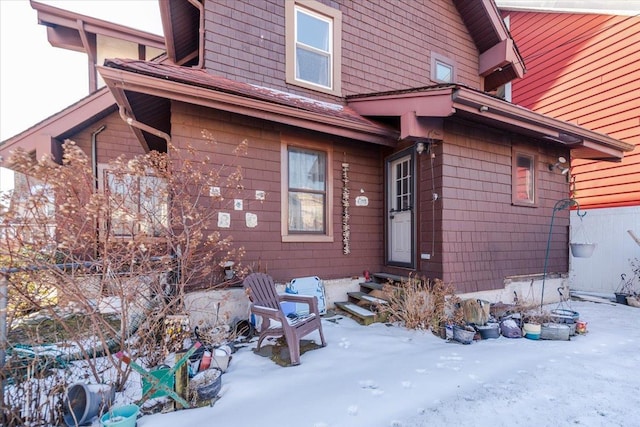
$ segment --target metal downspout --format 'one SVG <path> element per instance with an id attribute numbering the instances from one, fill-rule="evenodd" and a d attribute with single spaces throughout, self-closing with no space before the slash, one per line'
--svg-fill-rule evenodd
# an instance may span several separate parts
<path id="1" fill-rule="evenodd" d="M 127 124 L 131 126 L 147 132 L 164 139 L 168 144 L 167 149 L 171 144 L 171 138 L 168 134 L 150 126 L 143 123 L 139 122 L 126 114 L 125 108 L 123 106 L 119 106 L 119 112 L 120 116 Z"/>
<path id="2" fill-rule="evenodd" d="M 97 135 L 103 131 L 106 127 L 106 125 L 102 125 L 101 127 L 94 131 L 91 135 L 91 155 L 92 169 L 95 182 L 94 183 L 96 190 L 98 187 L 98 175 L 97 152 Z"/>

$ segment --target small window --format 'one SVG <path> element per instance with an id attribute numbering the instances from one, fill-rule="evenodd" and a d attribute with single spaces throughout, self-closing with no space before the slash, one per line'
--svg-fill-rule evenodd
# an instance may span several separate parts
<path id="1" fill-rule="evenodd" d="M 143 234 L 147 236 L 156 237 L 161 235 L 168 225 L 168 196 L 166 182 L 162 179 L 151 175 L 147 176 L 119 175 L 105 169 L 103 177 L 106 187 L 106 194 L 108 198 L 109 213 L 107 224 L 111 234 L 118 237 L 132 237 L 136 235 Z"/>
<path id="2" fill-rule="evenodd" d="M 334 94 L 340 95 L 340 83 L 341 27 L 341 15 L 339 11 L 315 1 L 298 2 L 294 1 L 286 1 L 286 29 L 287 41 L 286 72 L 287 82 L 298 85 Z"/>
<path id="3" fill-rule="evenodd" d="M 441 83 L 452 83 L 456 81 L 456 69 L 453 60 L 443 56 L 436 53 L 432 53 L 431 62 L 431 72 L 432 80 Z"/>
<path id="4" fill-rule="evenodd" d="M 514 204 L 531 206 L 536 204 L 536 157 L 534 153 L 514 152 L 512 168 L 512 172 L 513 192 L 512 196 Z"/>
<path id="5" fill-rule="evenodd" d="M 331 203 L 331 175 L 329 165 L 331 161 L 331 156 L 330 152 L 317 146 L 289 145 L 283 143 L 283 186 L 282 202 L 283 224 L 282 229 L 283 241 L 332 241 L 332 228 L 329 214 Z"/>

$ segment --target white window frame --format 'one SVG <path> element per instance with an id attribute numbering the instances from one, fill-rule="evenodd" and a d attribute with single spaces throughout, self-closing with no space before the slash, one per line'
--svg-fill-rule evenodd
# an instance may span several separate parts
<path id="1" fill-rule="evenodd" d="M 335 95 L 341 96 L 341 49 L 342 15 L 340 11 L 327 6 L 314 0 L 286 0 L 285 4 L 286 40 L 286 82 L 295 85 Z M 307 50 L 319 52 L 328 56 L 329 60 L 329 73 L 327 86 L 314 82 L 301 79 L 297 77 L 297 47 Z M 318 51 L 312 47 L 301 44 L 297 39 L 297 12 L 306 14 L 316 19 L 329 23 L 329 51 Z"/>
<path id="2" fill-rule="evenodd" d="M 146 225 L 136 219 L 128 228 L 122 227 L 115 228 L 113 224 L 114 220 L 112 216 L 114 214 L 111 204 L 110 194 L 112 190 L 108 188 L 108 176 L 111 172 L 107 164 L 98 164 L 99 180 L 99 190 L 103 191 L 107 199 L 108 213 L 101 226 L 102 231 L 106 232 L 106 222 L 109 222 L 109 232 L 112 237 L 121 238 L 132 238 L 144 233 L 147 237 L 152 238 L 161 236 L 161 233 L 154 231 L 169 226 L 169 214 L 168 210 L 169 204 L 167 199 L 165 202 L 153 203 L 155 205 L 164 205 L 164 212 L 160 215 L 151 224 Z M 143 203 L 140 199 L 136 203 L 136 216 L 140 213 Z M 154 177 L 153 174 L 149 174 L 144 177 L 150 179 L 155 178 L 161 180 L 161 178 Z M 133 177 L 137 180 L 137 185 L 140 185 L 140 177 Z M 145 228 L 152 230 L 152 234 L 144 230 Z M 154 196 L 157 196 L 157 192 L 153 192 Z M 141 196 L 143 192 L 136 193 Z"/>
<path id="3" fill-rule="evenodd" d="M 512 151 L 512 202 L 514 205 L 535 207 L 537 204 L 538 182 L 537 169 L 538 163 L 537 154 L 523 149 L 515 148 Z M 530 160 L 530 165 L 524 173 L 519 161 L 522 157 Z M 520 189 L 524 185 L 526 188 L 527 197 L 522 197 Z"/>
<path id="4" fill-rule="evenodd" d="M 455 61 L 443 55 L 433 52 L 431 54 L 431 80 L 440 83 L 455 83 L 457 80 L 457 69 Z M 448 80 L 438 78 L 438 66 L 447 67 L 450 71 L 450 79 Z"/>
<path id="5" fill-rule="evenodd" d="M 331 144 L 323 144 L 307 141 L 297 138 L 283 137 L 281 143 L 281 232 L 282 242 L 333 242 L 333 220 L 332 216 L 333 208 L 333 170 L 332 165 L 333 159 L 332 148 Z M 289 227 L 289 148 L 321 152 L 325 154 L 325 183 L 324 232 L 290 232 Z"/>

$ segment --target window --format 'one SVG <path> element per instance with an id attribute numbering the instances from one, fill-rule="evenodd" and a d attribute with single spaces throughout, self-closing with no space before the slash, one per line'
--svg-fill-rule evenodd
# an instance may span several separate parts
<path id="1" fill-rule="evenodd" d="M 523 205 L 535 205 L 536 201 L 536 157 L 534 153 L 514 152 L 512 167 L 512 200 L 514 204 Z"/>
<path id="2" fill-rule="evenodd" d="M 168 198 L 166 182 L 162 179 L 152 176 L 144 176 L 122 175 L 103 169 L 103 176 L 106 183 L 106 194 L 108 198 L 109 210 L 108 226 L 111 234 L 120 237 L 129 237 L 140 234 L 156 237 L 161 235 L 168 225 Z"/>
<path id="3" fill-rule="evenodd" d="M 452 83 L 457 80 L 456 71 L 454 61 L 442 55 L 432 52 L 431 57 L 431 79 L 437 82 L 444 83 Z"/>
<path id="4" fill-rule="evenodd" d="M 332 182 L 330 169 L 331 157 L 330 151 L 318 145 L 291 145 L 283 142 L 282 153 L 283 163 L 282 184 L 282 231 L 283 241 L 333 241 L 331 221 L 330 219 L 332 190 L 330 184 Z"/>
<path id="5" fill-rule="evenodd" d="M 339 71 L 341 64 L 341 16 L 340 12 L 316 1 L 286 1 L 286 33 L 287 37 L 286 74 L 287 82 L 325 92 L 340 95 L 341 80 Z"/>

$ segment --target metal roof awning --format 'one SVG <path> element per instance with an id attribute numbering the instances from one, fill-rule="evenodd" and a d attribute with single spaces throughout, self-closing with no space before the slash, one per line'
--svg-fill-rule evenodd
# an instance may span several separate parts
<path id="1" fill-rule="evenodd" d="M 626 151 L 632 151 L 634 146 L 591 130 L 526 109 L 482 92 L 458 85 L 441 85 L 414 89 L 348 97 L 348 105 L 364 116 L 373 117 L 401 117 L 401 138 L 433 138 L 438 129 L 424 125 L 426 119 L 457 117 L 552 143 L 563 145 L 571 149 L 572 157 L 597 160 L 620 161 Z"/>

